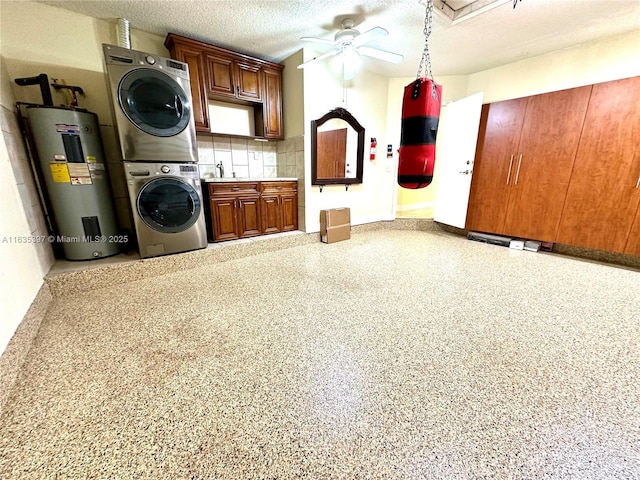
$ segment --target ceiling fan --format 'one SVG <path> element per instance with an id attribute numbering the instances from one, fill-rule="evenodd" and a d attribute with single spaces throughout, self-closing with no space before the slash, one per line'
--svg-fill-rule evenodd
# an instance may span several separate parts
<path id="1" fill-rule="evenodd" d="M 332 45 L 334 49 L 297 66 L 300 69 L 341 53 L 345 53 L 345 58 L 349 55 L 358 54 L 393 63 L 400 63 L 403 59 L 403 55 L 368 46 L 365 44 L 388 35 L 388 31 L 381 27 L 375 27 L 367 31 L 362 33 L 354 28 L 355 24 L 352 19 L 344 19 L 341 24 L 343 29 L 336 33 L 333 40 L 311 37 L 301 37 L 302 41 L 314 42 L 321 44 Z"/>

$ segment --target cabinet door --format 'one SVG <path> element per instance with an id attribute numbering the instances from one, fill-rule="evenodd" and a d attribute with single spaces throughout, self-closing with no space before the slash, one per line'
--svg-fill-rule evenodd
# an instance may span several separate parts
<path id="1" fill-rule="evenodd" d="M 640 129 L 640 114 L 637 109 L 640 104 L 640 76 L 626 79 L 594 85 L 579 147 L 556 242 L 610 251 L 640 254 L 639 240 L 640 226 L 636 219 L 635 240 L 629 237 L 640 200 L 640 189 L 636 188 L 640 173 L 640 145 L 638 141 Z"/>
<path id="2" fill-rule="evenodd" d="M 237 87 L 236 91 L 238 98 L 255 102 L 259 102 L 262 101 L 262 75 L 260 65 L 253 64 L 246 62 L 238 62 L 236 70 L 237 76 Z"/>
<path id="3" fill-rule="evenodd" d="M 204 61 L 203 56 L 200 50 L 190 48 L 180 45 L 176 45 L 173 54 L 174 58 L 187 64 L 189 71 L 192 102 L 192 111 L 194 118 L 196 131 L 209 132 L 210 128 L 209 124 L 207 94 L 204 82 L 205 77 L 204 70 Z"/>
<path id="4" fill-rule="evenodd" d="M 282 83 L 281 78 L 282 72 L 279 70 L 265 67 L 263 68 L 264 80 L 264 100 L 262 110 L 262 123 L 264 138 L 280 139 L 284 138 L 284 134 L 282 120 Z"/>
<path id="5" fill-rule="evenodd" d="M 632 226 L 630 234 L 628 238 L 624 252 L 626 254 L 632 255 L 636 255 L 640 256 L 640 207 L 639 207 L 635 217 L 635 221 Z M 640 198 L 640 186 L 637 194 Z M 640 183 L 640 175 L 639 173 L 638 183 Z"/>
<path id="6" fill-rule="evenodd" d="M 212 95 L 231 97 L 236 97 L 236 92 L 234 78 L 234 63 L 231 58 L 206 53 L 207 71 L 207 83 L 208 93 Z"/>
<path id="7" fill-rule="evenodd" d="M 484 105 L 482 109 L 473 175 L 470 193 L 466 224 L 466 229 L 494 233 L 502 233 L 509 198 L 510 188 L 514 178 L 514 163 L 518 162 L 516 156 L 528 98 L 519 98 L 511 100 Z"/>
<path id="8" fill-rule="evenodd" d="M 262 232 L 266 234 L 280 232 L 282 227 L 282 211 L 280 207 L 278 195 L 268 195 L 262 194 L 261 201 Z"/>
<path id="9" fill-rule="evenodd" d="M 513 171 L 514 176 L 503 232 L 509 235 L 545 241 L 555 241 L 558 228 L 590 96 L 592 86 L 587 86 L 529 97 L 519 146 L 517 164 L 514 157 Z"/>
<path id="10" fill-rule="evenodd" d="M 218 198 L 210 200 L 213 232 L 215 242 L 240 238 L 238 232 L 239 231 L 236 213 L 236 198 Z"/>
<path id="11" fill-rule="evenodd" d="M 253 197 L 238 197 L 237 202 L 238 231 L 239 237 L 245 237 L 259 235 L 261 234 L 261 221 L 259 196 Z"/>
<path id="12" fill-rule="evenodd" d="M 294 194 L 281 194 L 280 199 L 282 214 L 282 231 L 290 231 L 298 229 L 298 217 L 297 198 L 297 194 L 293 193 Z"/>

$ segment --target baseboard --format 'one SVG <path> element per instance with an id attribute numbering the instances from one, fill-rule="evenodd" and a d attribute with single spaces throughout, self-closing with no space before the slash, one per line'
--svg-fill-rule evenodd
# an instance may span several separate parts
<path id="1" fill-rule="evenodd" d="M 420 203 L 410 204 L 405 205 L 401 205 L 396 207 L 396 212 L 399 213 L 408 212 L 408 211 L 424 209 L 428 208 L 432 208 L 435 206 L 435 202 L 424 202 Z"/>

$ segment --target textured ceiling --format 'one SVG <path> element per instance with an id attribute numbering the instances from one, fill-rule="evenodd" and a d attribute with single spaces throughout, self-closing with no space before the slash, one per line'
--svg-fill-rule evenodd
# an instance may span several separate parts
<path id="1" fill-rule="evenodd" d="M 424 45 L 423 29 L 425 8 L 418 0 L 184 0 L 36 0 L 44 3 L 97 18 L 115 22 L 117 18 L 127 18 L 134 28 L 164 36 L 169 32 L 181 34 L 270 60 L 280 62 L 304 46 L 299 37 L 310 36 L 332 40 L 343 18 L 353 18 L 361 32 L 380 25 L 389 31 L 389 35 L 369 45 L 403 54 L 405 58 L 401 64 L 395 65 L 376 60 L 367 60 L 363 67 L 391 77 L 415 76 Z M 519 60 L 636 30 L 640 43 L 640 0 L 520 0 L 514 8 L 510 1 L 455 25 L 444 15 L 435 15 L 430 47 L 434 75 L 455 75 L 470 74 Z M 331 48 L 321 46 L 313 49 L 321 53 Z"/>

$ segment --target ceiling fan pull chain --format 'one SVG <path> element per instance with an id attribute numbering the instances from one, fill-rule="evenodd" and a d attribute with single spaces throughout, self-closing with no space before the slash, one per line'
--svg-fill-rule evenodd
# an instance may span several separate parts
<path id="1" fill-rule="evenodd" d="M 435 81 L 433 77 L 430 56 L 428 39 L 432 31 L 433 21 L 433 11 L 434 7 L 433 0 L 423 0 L 420 2 L 426 5 L 425 21 L 424 24 L 423 32 L 425 39 L 425 43 L 417 74 L 417 79 L 421 79 L 423 68 L 425 68 L 425 76 L 428 76 L 432 81 L 432 97 L 435 99 L 437 95 Z"/>

